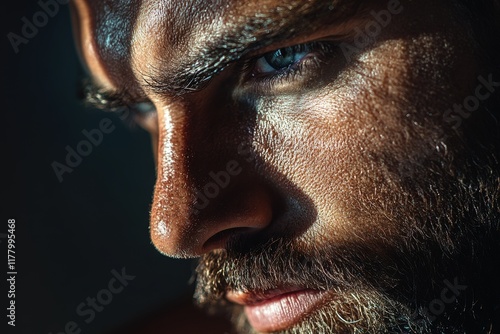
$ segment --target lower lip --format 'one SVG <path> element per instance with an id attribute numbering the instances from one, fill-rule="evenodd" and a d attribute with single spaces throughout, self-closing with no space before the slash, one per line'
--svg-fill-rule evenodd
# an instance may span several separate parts
<path id="1" fill-rule="evenodd" d="M 272 332 L 286 329 L 301 321 L 306 314 L 314 310 L 322 301 L 327 293 L 310 290 L 303 290 L 278 296 L 251 306 L 245 306 L 245 313 L 250 323 L 254 329 L 260 332 Z"/>

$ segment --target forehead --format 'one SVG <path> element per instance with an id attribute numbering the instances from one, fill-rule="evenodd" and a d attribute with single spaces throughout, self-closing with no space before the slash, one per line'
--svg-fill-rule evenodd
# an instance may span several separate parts
<path id="1" fill-rule="evenodd" d="M 227 6 L 227 0 L 200 0 L 178 1 L 136 0 L 129 1 L 117 0 L 102 1 L 98 0 L 84 0 L 82 5 L 76 7 L 86 7 L 86 14 L 90 18 L 88 22 L 91 26 L 92 32 L 95 37 L 98 48 L 107 54 L 109 58 L 118 58 L 129 52 L 134 36 L 138 33 L 144 35 L 141 37 L 158 37 L 140 29 L 146 29 L 157 30 L 163 27 L 164 39 L 175 43 L 175 39 L 193 29 L 196 24 L 208 20 L 213 20 L 216 15 L 224 10 Z"/>
<path id="2" fill-rule="evenodd" d="M 133 68 L 138 66 L 140 71 L 160 57 L 169 60 L 170 67 L 178 67 L 182 65 L 181 59 L 185 60 L 194 49 L 201 50 L 214 41 L 231 35 L 236 39 L 248 39 L 249 44 L 256 37 L 250 32 L 261 29 L 259 33 L 272 35 L 275 28 L 279 28 L 280 22 L 290 21 L 290 17 L 305 17 L 322 6 L 333 17 L 342 9 L 341 4 L 352 3 L 357 1 L 291 0 L 280 1 L 272 0 L 190 0 L 184 1 L 162 0 L 135 0 L 131 1 L 113 0 L 82 0 L 73 3 L 74 15 L 76 23 L 84 60 L 89 63 L 91 72 L 104 74 L 113 81 L 122 80 L 124 76 L 133 76 Z M 227 49 L 232 45 L 221 45 Z"/>

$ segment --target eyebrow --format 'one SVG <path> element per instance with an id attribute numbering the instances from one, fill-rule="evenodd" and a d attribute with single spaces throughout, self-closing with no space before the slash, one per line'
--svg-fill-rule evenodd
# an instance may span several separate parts
<path id="1" fill-rule="evenodd" d="M 329 0 L 314 0 L 306 3 L 302 0 L 291 0 L 286 6 L 282 5 L 267 13 L 259 13 L 252 18 L 245 17 L 240 24 L 233 24 L 236 28 L 222 36 L 217 37 L 202 49 L 190 55 L 188 60 L 178 66 L 175 72 L 163 70 L 168 63 L 168 59 L 160 59 L 160 65 L 155 68 L 151 68 L 152 73 L 143 75 L 145 89 L 159 95 L 166 94 L 179 96 L 191 92 L 199 91 L 209 83 L 212 78 L 233 63 L 258 50 L 273 44 L 302 35 L 313 33 L 325 25 L 354 15 L 359 9 L 359 5 L 367 0 Z M 87 79 L 82 82 L 81 97 L 86 106 L 107 111 L 118 112 L 125 108 L 130 108 L 139 101 L 147 101 L 147 95 L 141 90 L 133 89 L 134 94 L 129 93 L 131 88 L 126 85 L 115 90 L 110 90 L 100 86 L 93 79 Z"/>
<path id="2" fill-rule="evenodd" d="M 235 28 L 221 36 L 216 37 L 205 46 L 189 55 L 187 61 L 179 65 L 174 72 L 164 70 L 168 64 L 168 59 L 161 59 L 156 68 L 151 69 L 151 73 L 143 75 L 146 88 L 156 94 L 166 94 L 179 95 L 200 90 L 216 75 L 221 72 L 231 64 L 258 50 L 273 44 L 301 35 L 313 33 L 323 26 L 356 13 L 362 0 L 351 1 L 341 0 L 328 1 L 318 0 L 308 2 L 293 0 L 284 5 L 277 6 L 269 13 L 257 13 L 252 18 L 245 17 L 246 22 L 234 24 Z"/>

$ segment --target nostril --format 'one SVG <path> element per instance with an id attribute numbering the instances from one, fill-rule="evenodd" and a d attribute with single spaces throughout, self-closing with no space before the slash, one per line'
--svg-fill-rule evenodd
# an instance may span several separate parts
<path id="1" fill-rule="evenodd" d="M 258 184 L 246 185 L 239 184 L 240 187 L 244 187 L 245 191 L 242 191 L 237 194 L 233 193 L 229 196 L 220 197 L 213 207 L 213 211 L 206 211 L 196 219 L 192 221 L 194 229 L 190 235 L 186 234 L 182 241 L 185 248 L 189 248 L 199 255 L 218 249 L 225 249 L 232 246 L 232 242 L 236 246 L 240 243 L 258 234 L 269 227 L 271 223 L 273 215 L 273 200 L 269 191 L 264 187 Z"/>
<path id="2" fill-rule="evenodd" d="M 207 252 L 218 249 L 225 249 L 227 244 L 229 240 L 237 237 L 244 234 L 249 235 L 255 233 L 260 230 L 259 228 L 241 227 L 235 227 L 237 228 L 232 228 L 221 231 L 217 233 L 208 239 L 204 244 L 202 248 L 204 253 Z"/>

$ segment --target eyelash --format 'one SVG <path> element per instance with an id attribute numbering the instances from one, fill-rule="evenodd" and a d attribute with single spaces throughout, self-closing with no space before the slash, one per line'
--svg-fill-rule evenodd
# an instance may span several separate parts
<path id="1" fill-rule="evenodd" d="M 138 123 L 138 119 L 145 116 L 148 112 L 154 112 L 154 107 L 147 111 L 142 110 L 153 104 L 149 101 L 136 101 L 126 93 L 120 93 L 111 95 L 106 92 L 101 90 L 87 80 L 85 80 L 80 90 L 80 96 L 86 105 L 106 112 L 110 112 L 118 115 L 119 118 L 123 120 L 125 124 L 132 126 Z"/>
<path id="2" fill-rule="evenodd" d="M 243 62 L 241 70 L 244 80 L 244 85 L 249 87 L 257 93 L 261 94 L 265 94 L 277 87 L 285 85 L 305 78 L 308 74 L 320 69 L 321 65 L 325 63 L 335 55 L 338 50 L 336 43 L 329 41 L 316 41 L 292 46 L 292 48 L 301 47 L 305 47 L 311 50 L 304 58 L 284 68 L 270 74 L 255 73 L 255 65 L 259 59 L 277 50 L 254 57 Z M 140 106 L 151 105 L 150 101 L 136 101 L 127 94 L 116 94 L 110 95 L 100 90 L 89 82 L 83 82 L 81 95 L 86 104 L 98 109 L 118 114 L 121 119 L 128 125 L 133 125 L 139 123 L 138 120 L 146 115 L 150 112 L 154 112 L 153 108 L 149 111 L 140 111 Z M 125 114 L 124 118 L 119 114 Z"/>
<path id="3" fill-rule="evenodd" d="M 320 68 L 321 64 L 326 63 L 328 59 L 335 55 L 338 50 L 337 46 L 334 42 L 326 41 L 318 41 L 292 46 L 297 47 L 305 46 L 311 50 L 309 54 L 297 62 L 285 68 L 270 74 L 258 74 L 254 72 L 256 61 L 270 53 L 267 53 L 251 58 L 244 63 L 242 68 L 245 84 L 253 86 L 261 91 L 266 91 L 278 86 L 287 84 L 305 77 L 308 73 Z M 271 53 L 276 52 L 274 49 Z"/>

